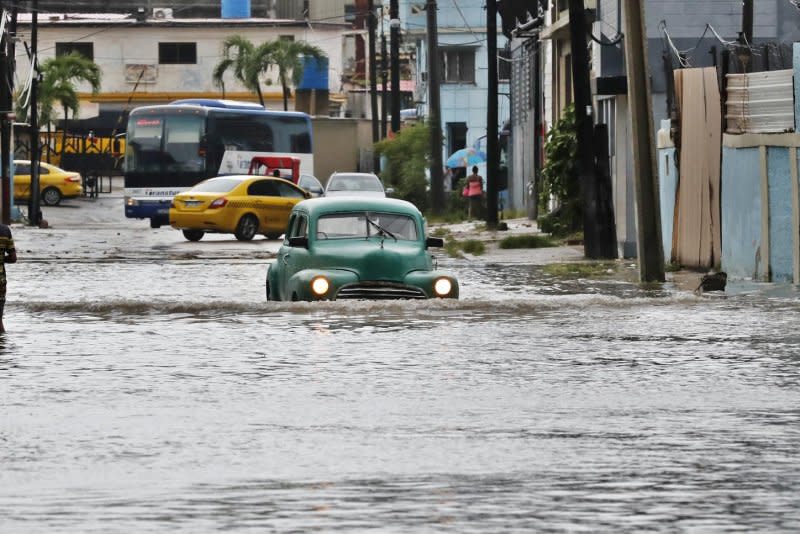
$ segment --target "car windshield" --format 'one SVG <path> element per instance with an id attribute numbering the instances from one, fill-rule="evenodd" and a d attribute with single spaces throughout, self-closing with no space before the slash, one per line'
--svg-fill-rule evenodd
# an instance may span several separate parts
<path id="1" fill-rule="evenodd" d="M 418 240 L 417 228 L 414 219 L 408 215 L 378 212 L 358 212 L 356 213 L 340 213 L 322 216 L 317 220 L 317 239 L 366 238 L 373 236 L 379 236 L 388 237 L 399 240 Z"/>
<path id="2" fill-rule="evenodd" d="M 383 192 L 384 190 L 380 181 L 376 176 L 371 175 L 341 174 L 331 177 L 328 186 L 328 191 L 368 191 Z"/>
<path id="3" fill-rule="evenodd" d="M 200 192 L 223 193 L 228 192 L 243 182 L 239 180 L 228 178 L 217 178 L 204 181 L 198 184 L 191 189 L 192 192 Z"/>

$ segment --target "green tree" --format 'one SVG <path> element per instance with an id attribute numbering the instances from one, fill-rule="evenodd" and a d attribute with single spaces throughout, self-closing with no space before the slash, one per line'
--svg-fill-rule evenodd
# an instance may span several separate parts
<path id="1" fill-rule="evenodd" d="M 546 136 L 545 145 L 545 162 L 541 172 L 540 205 L 545 211 L 551 200 L 555 201 L 556 207 L 552 212 L 540 219 L 540 228 L 546 232 L 561 235 L 579 231 L 582 227 L 582 207 L 577 162 L 577 138 L 574 106 L 570 105 L 565 109 L 561 118 L 557 120 Z"/>
<path id="2" fill-rule="evenodd" d="M 215 65 L 212 75 L 213 82 L 222 90 L 224 99 L 225 95 L 224 75 L 229 70 L 233 71 L 234 78 L 249 90 L 257 94 L 260 104 L 264 106 L 264 100 L 259 79 L 259 75 L 263 69 L 255 68 L 253 64 L 256 52 L 263 56 L 262 49 L 266 48 L 267 43 L 257 46 L 241 35 L 233 35 L 226 38 L 222 44 L 222 59 Z"/>
<path id="3" fill-rule="evenodd" d="M 320 60 L 328 56 L 319 48 L 304 41 L 296 41 L 285 39 L 279 39 L 268 43 L 266 47 L 258 49 L 255 54 L 255 59 L 250 67 L 255 70 L 255 74 L 259 74 L 265 70 L 264 66 L 275 66 L 278 72 L 278 79 L 282 89 L 284 110 L 288 110 L 288 99 L 291 94 L 290 84 L 297 86 L 303 78 L 304 60 L 308 57 Z"/>
<path id="4" fill-rule="evenodd" d="M 39 86 L 38 98 L 39 102 L 40 122 L 48 125 L 48 132 L 50 131 L 49 126 L 54 120 L 54 106 L 58 103 L 62 108 L 64 117 L 63 122 L 63 134 L 61 150 L 62 155 L 66 145 L 69 115 L 70 111 L 75 117 L 78 113 L 80 101 L 75 86 L 80 83 L 88 83 L 91 87 L 92 94 L 96 95 L 100 89 L 102 76 L 99 66 L 91 60 L 76 52 L 70 54 L 49 58 L 41 64 L 40 69 L 42 80 Z"/>
<path id="5" fill-rule="evenodd" d="M 265 104 L 261 87 L 261 77 L 273 68 L 277 69 L 278 78 L 282 88 L 284 110 L 288 110 L 288 99 L 291 93 L 290 84 L 297 85 L 302 78 L 305 56 L 320 59 L 327 57 L 322 50 L 303 41 L 293 41 L 281 39 L 256 45 L 243 36 L 234 35 L 225 39 L 222 46 L 222 58 L 215 66 L 212 75 L 215 84 L 223 90 L 223 98 L 225 94 L 224 75 L 231 69 L 234 77 L 248 89 L 256 93 L 262 106 Z"/>
<path id="6" fill-rule="evenodd" d="M 430 144 L 430 129 L 427 123 L 420 123 L 415 125 L 402 128 L 393 138 L 388 138 L 376 143 L 375 148 L 376 152 L 386 157 L 387 163 L 387 169 L 380 175 L 384 183 L 395 188 L 397 197 L 408 201 L 414 204 L 423 212 L 427 211 L 429 204 L 428 184 L 425 176 L 425 172 L 428 166 L 428 159 Z"/>

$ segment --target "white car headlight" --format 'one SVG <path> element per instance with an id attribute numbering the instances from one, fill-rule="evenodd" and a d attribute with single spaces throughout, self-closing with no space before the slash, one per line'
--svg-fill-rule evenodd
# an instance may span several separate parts
<path id="1" fill-rule="evenodd" d="M 446 278 L 439 278 L 434 285 L 434 290 L 437 296 L 443 297 L 449 295 L 452 289 L 452 284 L 450 280 Z"/>
<path id="2" fill-rule="evenodd" d="M 318 296 L 322 296 L 326 294 L 330 287 L 330 283 L 324 276 L 319 276 L 312 279 L 311 284 L 311 288 L 314 294 Z"/>

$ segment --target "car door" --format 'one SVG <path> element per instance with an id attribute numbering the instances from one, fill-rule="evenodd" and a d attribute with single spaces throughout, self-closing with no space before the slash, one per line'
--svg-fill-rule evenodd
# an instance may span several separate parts
<path id="1" fill-rule="evenodd" d="M 309 254 L 308 249 L 301 247 L 292 247 L 288 245 L 292 237 L 303 237 L 308 238 L 308 217 L 303 213 L 297 213 L 288 229 L 284 243 L 280 250 L 277 261 L 281 262 L 280 277 L 281 297 L 287 300 L 291 300 L 291 288 L 288 287 L 288 282 L 295 273 L 307 267 Z"/>
<path id="2" fill-rule="evenodd" d="M 283 226 L 284 230 L 290 214 L 295 205 L 306 198 L 307 193 L 297 186 L 285 180 L 275 180 L 281 199 L 280 208 L 282 214 Z"/>
<path id="3" fill-rule="evenodd" d="M 262 233 L 271 233 L 282 232 L 285 228 L 288 221 L 288 211 L 284 217 L 284 211 L 280 205 L 281 197 L 275 180 L 265 178 L 253 182 L 249 185 L 247 190 L 248 200 L 247 204 L 255 211 L 259 220 L 260 228 Z"/>
<path id="4" fill-rule="evenodd" d="M 28 198 L 30 194 L 31 176 L 30 177 L 31 169 L 30 164 L 24 163 L 16 163 L 15 167 L 13 183 L 14 193 L 13 192 L 15 198 Z"/>

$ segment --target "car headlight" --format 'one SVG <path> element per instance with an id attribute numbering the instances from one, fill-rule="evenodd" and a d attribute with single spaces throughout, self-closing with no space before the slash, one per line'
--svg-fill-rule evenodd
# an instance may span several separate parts
<path id="1" fill-rule="evenodd" d="M 452 284 L 450 280 L 446 278 L 439 278 L 434 284 L 434 290 L 437 296 L 442 297 L 446 296 L 451 293 L 452 288 Z"/>
<path id="2" fill-rule="evenodd" d="M 319 276 L 312 279 L 311 284 L 311 288 L 314 294 L 318 296 L 322 296 L 326 294 L 330 287 L 330 283 L 324 276 Z"/>

